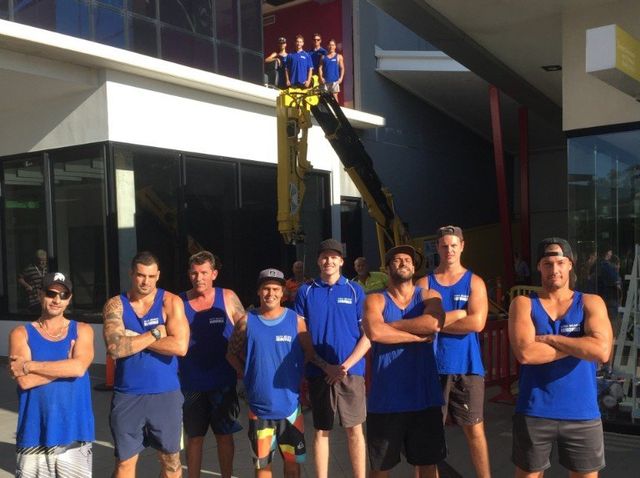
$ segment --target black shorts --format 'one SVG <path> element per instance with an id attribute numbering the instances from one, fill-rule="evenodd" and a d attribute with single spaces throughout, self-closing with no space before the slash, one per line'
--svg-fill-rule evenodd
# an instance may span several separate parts
<path id="1" fill-rule="evenodd" d="M 362 424 L 366 418 L 366 397 L 364 377 L 356 375 L 347 375 L 344 379 L 332 385 L 326 384 L 324 376 L 309 379 L 309 394 L 312 410 L 314 428 L 318 430 L 332 430 L 334 426 L 334 420 L 337 411 L 341 426 L 349 428 Z"/>
<path id="2" fill-rule="evenodd" d="M 162 393 L 137 395 L 114 392 L 111 405 L 110 420 L 110 425 L 115 447 L 115 455 L 119 460 L 123 461 L 136 455 L 149 446 L 168 454 L 179 452 L 181 448 L 182 414 L 183 395 L 180 390 Z"/>
<path id="3" fill-rule="evenodd" d="M 415 466 L 434 465 L 445 459 L 447 454 L 444 432 L 441 407 L 431 407 L 424 410 L 413 412 L 389 413 L 369 413 L 367 417 L 367 444 L 371 469 L 375 471 L 385 471 L 391 469 L 400 462 L 401 453 L 405 455 L 408 463 Z"/>
<path id="4" fill-rule="evenodd" d="M 446 421 L 447 415 L 451 417 L 453 421 L 459 425 L 472 425 L 483 422 L 484 395 L 485 389 L 484 377 L 477 375 L 451 374 L 440 376 L 445 404 L 443 408 L 443 417 Z"/>
<path id="5" fill-rule="evenodd" d="M 204 437 L 210 427 L 215 435 L 226 435 L 235 433 L 243 429 L 238 421 L 239 411 L 239 404 L 235 386 L 231 386 L 220 389 L 202 392 L 198 391 L 183 391 L 184 398 L 183 411 L 183 421 L 185 432 L 188 437 Z"/>
<path id="6" fill-rule="evenodd" d="M 600 419 L 581 421 L 548 419 L 516 414 L 513 418 L 513 439 L 512 460 L 515 465 L 524 471 L 531 472 L 542 471 L 550 467 L 550 457 L 554 442 L 558 443 L 559 463 L 570 471 L 585 473 L 597 471 L 605 467 L 604 445 L 602 424 Z"/>

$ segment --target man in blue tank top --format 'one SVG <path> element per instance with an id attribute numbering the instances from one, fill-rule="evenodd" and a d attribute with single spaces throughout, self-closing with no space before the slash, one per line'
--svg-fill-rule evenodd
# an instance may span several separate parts
<path id="1" fill-rule="evenodd" d="M 509 314 L 509 334 L 513 353 L 520 364 L 519 394 L 513 421 L 513 442 L 512 459 L 516 466 L 516 478 L 538 478 L 550 465 L 549 459 L 553 445 L 557 444 L 560 464 L 569 470 L 572 477 L 595 478 L 605 465 L 603 433 L 597 398 L 596 364 L 607 362 L 612 346 L 612 331 L 603 299 L 594 294 L 585 294 L 571 289 L 569 283 L 574 260 L 570 244 L 565 239 L 554 237 L 543 239 L 537 246 L 537 268 L 541 276 L 542 291 L 538 294 L 516 297 L 511 304 Z"/>
<path id="2" fill-rule="evenodd" d="M 336 51 L 336 43 L 334 39 L 331 39 L 328 44 L 329 51 L 322 56 L 319 63 L 318 73 L 320 82 L 328 92 L 332 93 L 337 102 L 340 90 L 340 85 L 342 82 L 345 74 L 343 56 Z"/>
<path id="3" fill-rule="evenodd" d="M 179 359 L 180 382 L 185 401 L 183 407 L 183 420 L 187 441 L 186 452 L 189 478 L 199 478 L 202 461 L 203 442 L 208 429 L 211 428 L 215 436 L 221 477 L 230 478 L 233 470 L 234 445 L 233 434 L 242 429 L 237 421 L 239 406 L 236 390 L 236 373 L 226 359 L 227 343 L 234 323 L 245 315 L 245 311 L 236 294 L 228 289 L 213 287 L 219 271 L 219 266 L 214 255 L 208 251 L 200 251 L 189 258 L 189 278 L 193 287 L 188 291 L 180 294 L 190 329 L 189 349 L 186 356 Z"/>
<path id="4" fill-rule="evenodd" d="M 182 476 L 180 453 L 183 396 L 180 390 L 177 356 L 184 356 L 187 352 L 189 341 L 189 326 L 185 316 L 183 302 L 179 297 L 156 287 L 160 274 L 158 259 L 151 253 L 143 250 L 132 259 L 130 272 L 131 286 L 128 291 L 108 300 L 103 309 L 104 324 L 103 331 L 107 352 L 116 362 L 116 371 L 110 417 L 110 425 L 115 447 L 116 465 L 113 478 L 134 478 L 139 453 L 149 446 L 158 450 L 163 476 L 174 478 Z"/>
<path id="5" fill-rule="evenodd" d="M 370 347 L 369 341 L 362 331 L 361 326 L 362 313 L 365 295 L 361 286 L 345 278 L 340 271 L 344 263 L 342 243 L 334 239 L 326 239 L 319 244 L 317 263 L 321 275 L 310 283 L 301 285 L 296 298 L 295 311 L 304 317 L 316 352 L 329 365 L 321 368 L 313 364 L 308 365 L 306 376 L 309 382 L 309 393 L 312 409 L 315 432 L 314 443 L 316 474 L 317 478 L 327 478 L 329 458 L 329 435 L 334 426 L 336 412 L 348 438 L 348 447 L 354 478 L 364 478 L 366 471 L 366 452 L 362 424 L 366 418 L 366 403 L 364 378 L 365 366 L 364 356 Z"/>
<path id="6" fill-rule="evenodd" d="M 445 400 L 444 416 L 461 426 L 468 444 L 473 465 L 478 477 L 485 478 L 490 476 L 489 455 L 483 420 L 484 398 L 484 369 L 478 334 L 485 327 L 488 311 L 488 303 L 486 287 L 482 279 L 465 268 L 461 263 L 461 256 L 465 245 L 462 228 L 450 225 L 439 228 L 436 233 L 437 249 L 441 262 L 431 275 L 418 281 L 416 285 L 435 290 L 440 293 L 448 321 L 456 320 L 440 330 L 436 340 L 436 358 Z"/>
<path id="7" fill-rule="evenodd" d="M 432 290 L 418 288 L 412 283 L 415 270 L 416 251 L 411 245 L 400 245 L 390 249 L 384 257 L 389 277 L 388 287 L 382 292 L 369 294 L 366 299 L 363 326 L 372 343 L 371 356 L 371 386 L 368 399 L 367 440 L 372 478 L 387 478 L 391 469 L 400 461 L 402 453 L 406 456 L 407 462 L 417 467 L 417 476 L 421 478 L 434 478 L 438 476 L 437 464 L 446 457 L 446 450 L 442 412 L 443 399 L 432 344 L 433 335 L 439 331 L 446 321 L 439 294 Z"/>
<path id="8" fill-rule="evenodd" d="M 281 305 L 285 282 L 284 274 L 276 269 L 266 269 L 260 272 L 257 285 L 260 307 L 251 311 L 236 323 L 228 346 L 227 359 L 244 381 L 248 396 L 249 408 L 249 435 L 257 477 L 272 477 L 272 459 L 277 446 L 284 461 L 284 477 L 300 477 L 300 463 L 304 462 L 306 455 L 306 446 L 304 436 L 304 421 L 299 402 L 299 388 L 303 373 L 305 357 L 321 365 L 314 353 L 304 320 L 293 311 Z"/>
<path id="9" fill-rule="evenodd" d="M 65 274 L 58 272 L 46 274 L 42 280 L 42 288 L 38 291 L 42 313 L 36 321 L 14 329 L 9 336 L 9 367 L 12 378 L 17 381 L 19 401 L 18 422 L 16 437 L 17 460 L 16 477 L 65 478 L 92 476 L 92 458 L 91 443 L 95 438 L 89 376 L 87 370 L 94 357 L 93 330 L 88 324 L 75 322 L 64 317 L 64 313 L 71 300 L 72 284 Z"/>

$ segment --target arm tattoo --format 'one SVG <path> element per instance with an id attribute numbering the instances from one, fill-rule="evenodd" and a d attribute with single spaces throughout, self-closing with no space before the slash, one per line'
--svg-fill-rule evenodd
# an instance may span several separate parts
<path id="1" fill-rule="evenodd" d="M 235 293 L 232 292 L 230 297 L 231 307 L 231 316 L 234 321 L 238 320 L 245 315 L 245 310 L 242 304 Z"/>
<path id="2" fill-rule="evenodd" d="M 229 352 L 237 357 L 244 362 L 246 358 L 246 320 L 242 319 L 238 322 L 237 322 L 233 332 L 229 340 L 228 347 Z"/>
<path id="3" fill-rule="evenodd" d="M 115 359 L 128 356 L 132 354 L 132 350 L 131 337 L 126 337 L 123 319 L 123 308 L 122 303 L 119 297 L 112 297 L 105 305 L 103 311 L 103 316 L 104 320 L 103 327 L 103 333 L 108 354 Z"/>

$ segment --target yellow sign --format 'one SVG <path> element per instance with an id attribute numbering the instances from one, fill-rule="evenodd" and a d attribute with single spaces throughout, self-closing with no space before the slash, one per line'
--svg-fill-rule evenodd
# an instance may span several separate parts
<path id="1" fill-rule="evenodd" d="M 632 78 L 640 82 L 640 42 L 628 33 L 616 25 L 616 68 Z"/>

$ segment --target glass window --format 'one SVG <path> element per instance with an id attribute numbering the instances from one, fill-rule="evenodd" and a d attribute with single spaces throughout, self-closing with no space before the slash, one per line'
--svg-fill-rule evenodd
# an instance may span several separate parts
<path id="1" fill-rule="evenodd" d="M 266 81 L 264 77 L 263 66 L 263 58 L 257 54 L 246 52 L 242 52 L 242 72 L 243 80 L 246 81 L 258 84 L 264 84 Z"/>
<path id="2" fill-rule="evenodd" d="M 131 50 L 135 51 L 135 52 L 156 57 L 158 54 L 156 30 L 156 26 L 155 23 L 133 17 L 130 22 L 129 41 Z"/>
<path id="3" fill-rule="evenodd" d="M 241 43 L 242 47 L 254 50 L 258 52 L 262 51 L 262 17 L 261 0 L 240 0 L 240 9 L 241 31 L 242 40 Z"/>
<path id="4" fill-rule="evenodd" d="M 0 0 L 0 18 L 4 19 L 8 19 L 9 9 L 9 0 Z"/>
<path id="5" fill-rule="evenodd" d="M 101 43 L 121 48 L 125 48 L 124 21 L 124 16 L 120 13 L 113 10 L 113 9 L 96 6 L 94 14 L 95 18 L 95 40 Z"/>
<path id="6" fill-rule="evenodd" d="M 212 36 L 213 30 L 212 11 L 211 0 L 160 0 L 160 19 L 161 21 L 188 31 L 208 36 Z"/>
<path id="7" fill-rule="evenodd" d="M 127 3 L 129 10 L 134 13 L 150 18 L 155 19 L 156 17 L 156 0 L 129 0 Z"/>
<path id="8" fill-rule="evenodd" d="M 162 37 L 162 58 L 166 60 L 210 71 L 214 71 L 214 50 L 212 42 L 208 39 L 200 38 L 185 32 L 166 27 L 162 27 L 161 31 Z"/>
<path id="9" fill-rule="evenodd" d="M 238 0 L 215 0 L 215 36 L 218 40 L 222 40 L 232 44 L 239 44 L 238 19 Z"/>
<path id="10" fill-rule="evenodd" d="M 159 286 L 172 291 L 178 291 L 184 282 L 185 260 L 185 252 L 181 246 L 178 215 L 178 193 L 179 181 L 178 154 L 166 151 L 136 149 L 126 146 L 115 146 L 114 155 L 116 171 L 116 185 L 120 272 L 120 285 L 123 290 L 130 286 L 128 275 L 131 259 L 138 251 L 149 250 L 159 258 L 161 273 Z"/>
<path id="11" fill-rule="evenodd" d="M 7 294 L 8 313 L 39 313 L 39 301 L 37 293 L 47 266 L 46 254 L 47 248 L 47 226 L 43 158 L 41 154 L 2 162 L 4 201 L 4 224 Z"/>
<path id="12" fill-rule="evenodd" d="M 20 2 L 14 2 L 14 17 L 15 21 L 33 26 L 58 32 L 82 38 L 89 38 L 90 32 L 90 23 L 89 8 L 87 4 L 81 1 L 71 0 L 27 0 Z"/>
<path id="13" fill-rule="evenodd" d="M 103 146 L 85 147 L 51 153 L 52 175 L 53 214 L 55 229 L 56 270 L 64 273 L 68 273 L 74 286 L 72 308 L 74 316 L 94 321 L 100 321 L 102 308 L 107 298 L 106 253 L 105 165 Z"/>
<path id="14" fill-rule="evenodd" d="M 96 0 L 98 4 L 99 3 L 111 6 L 118 9 L 123 9 L 124 7 L 124 0 Z"/>
<path id="15" fill-rule="evenodd" d="M 634 244 L 640 243 L 640 130 L 635 130 L 606 134 L 572 138 L 568 142 L 569 237 L 577 249 L 577 289 L 587 292 L 595 292 L 603 297 L 612 320 L 617 316 L 617 307 L 623 302 L 621 277 L 630 272 L 634 257 Z"/>
<path id="16" fill-rule="evenodd" d="M 217 48 L 218 62 L 217 73 L 235 78 L 239 78 L 239 52 L 237 48 L 223 44 L 218 43 Z"/>

